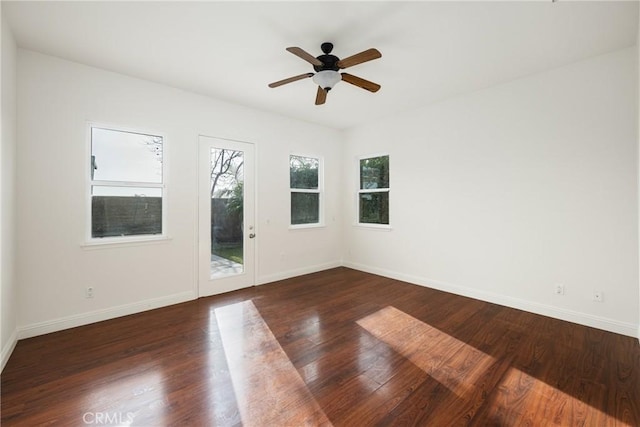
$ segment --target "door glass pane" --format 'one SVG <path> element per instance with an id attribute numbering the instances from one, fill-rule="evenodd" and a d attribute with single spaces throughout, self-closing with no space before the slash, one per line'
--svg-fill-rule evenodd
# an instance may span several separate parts
<path id="1" fill-rule="evenodd" d="M 211 206 L 211 278 L 222 277 L 244 273 L 243 221 L 244 175 L 244 153 L 240 151 L 214 148 L 211 150 L 210 167 L 211 175 L 210 184 Z"/>

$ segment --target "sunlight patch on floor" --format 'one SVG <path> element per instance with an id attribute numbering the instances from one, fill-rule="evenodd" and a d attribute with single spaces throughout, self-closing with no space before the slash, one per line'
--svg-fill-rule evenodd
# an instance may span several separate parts
<path id="1" fill-rule="evenodd" d="M 569 426 L 574 425 L 601 426 L 631 426 L 608 415 L 575 397 L 571 396 L 548 384 L 516 368 L 509 368 L 502 378 L 500 383 L 497 387 L 497 392 L 492 395 L 489 401 L 488 420 L 499 425 L 529 425 L 543 421 L 545 425 Z M 602 394 L 608 392 L 602 387 Z"/>
<path id="2" fill-rule="evenodd" d="M 214 309 L 242 421 L 244 426 L 290 425 L 332 426 L 331 423 L 315 399 L 254 305 L 252 301 L 246 301 Z"/>
<path id="3" fill-rule="evenodd" d="M 463 397 L 470 393 L 475 384 L 490 366 L 496 362 L 494 358 L 455 338 L 391 306 L 388 306 L 356 322 L 378 339 L 384 342 L 392 348 L 458 396 Z"/>
<path id="4" fill-rule="evenodd" d="M 506 366 L 504 372 L 500 374 L 494 387 L 486 375 L 498 361 L 493 357 L 391 306 L 388 306 L 356 322 L 376 338 L 389 346 L 448 389 L 461 399 L 458 405 L 481 396 L 475 409 L 469 415 L 483 407 L 483 416 L 490 425 L 538 425 L 542 419 L 545 425 L 567 426 L 572 425 L 629 425 L 585 403 L 580 398 L 601 399 L 613 391 L 594 383 L 581 383 L 585 396 L 571 396 L 555 387 L 512 366 Z M 574 381 L 584 381 L 576 377 Z"/>

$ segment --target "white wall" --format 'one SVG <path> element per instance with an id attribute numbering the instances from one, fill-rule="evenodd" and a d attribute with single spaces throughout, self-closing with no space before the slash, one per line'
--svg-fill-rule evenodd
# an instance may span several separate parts
<path id="1" fill-rule="evenodd" d="M 2 123 L 0 155 L 1 218 L 0 223 L 0 256 L 1 260 L 0 273 L 0 371 L 4 367 L 16 343 L 17 321 L 17 290 L 15 268 L 15 225 L 16 221 L 15 210 L 15 173 L 16 137 L 16 45 L 9 27 L 2 16 L 2 25 L 1 86 L 1 119 Z"/>
<path id="2" fill-rule="evenodd" d="M 21 338 L 196 297 L 197 134 L 255 142 L 258 150 L 258 284 L 338 265 L 345 249 L 345 265 L 630 335 L 638 330 L 639 310 L 636 50 L 632 48 L 464 96 L 358 128 L 346 134 L 346 150 L 342 133 L 23 50 L 18 50 L 17 170 L 19 319 Z M 169 179 L 169 242 L 159 244 L 95 249 L 84 249 L 85 203 L 86 120 L 160 131 L 167 136 Z M 324 156 L 326 169 L 327 228 L 288 231 L 288 153 L 293 152 Z M 392 232 L 355 228 L 356 156 L 381 152 L 391 153 Z M 591 302 L 592 291 L 604 290 L 605 303 Z M 564 283 L 566 296 L 553 295 L 554 283 Z M 84 299 L 84 287 L 95 287 L 95 299 Z"/>
<path id="3" fill-rule="evenodd" d="M 341 212 L 339 196 L 342 162 L 341 134 L 325 128 L 217 101 L 198 95 L 18 49 L 18 162 L 17 166 L 19 223 L 18 265 L 20 288 L 20 336 L 24 337 L 194 298 L 196 283 L 197 148 L 199 134 L 256 143 L 258 171 L 257 266 L 259 283 L 339 265 L 341 258 L 341 222 L 331 220 Z M 88 120 L 160 132 L 166 136 L 166 158 L 168 170 L 168 242 L 148 245 L 91 249 L 83 248 L 86 219 L 85 203 L 86 124 Z M 302 231 L 288 231 L 288 156 L 291 151 L 321 155 L 325 159 L 328 221 L 325 228 Z M 90 285 L 96 290 L 94 299 L 84 299 L 84 288 Z"/>
<path id="4" fill-rule="evenodd" d="M 638 187 L 636 49 L 630 48 L 470 94 L 354 129 L 347 134 L 345 203 L 349 223 L 345 231 L 345 259 L 348 266 L 633 336 L 637 333 L 639 306 L 638 271 Z M 355 191 L 358 185 L 356 156 L 382 152 L 390 153 L 391 232 L 355 227 Z M 592 292 L 598 290 L 605 292 L 603 303 L 592 302 Z M 565 296 L 554 295 L 554 284 L 565 284 Z"/>

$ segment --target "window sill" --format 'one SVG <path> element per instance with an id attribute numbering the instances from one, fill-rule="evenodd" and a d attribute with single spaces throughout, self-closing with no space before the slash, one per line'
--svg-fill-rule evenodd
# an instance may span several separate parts
<path id="1" fill-rule="evenodd" d="M 372 229 L 382 231 L 391 231 L 392 229 L 391 225 L 385 224 L 362 223 L 357 223 L 353 225 L 359 228 Z"/>
<path id="2" fill-rule="evenodd" d="M 289 230 L 299 230 L 312 229 L 325 228 L 325 224 L 323 223 L 315 223 L 313 224 L 305 224 L 289 225 Z"/>
<path id="3" fill-rule="evenodd" d="M 172 238 L 165 236 L 148 236 L 146 237 L 120 237 L 96 239 L 84 242 L 81 246 L 84 250 L 107 249 L 123 247 L 127 247 L 144 245 L 168 243 Z"/>

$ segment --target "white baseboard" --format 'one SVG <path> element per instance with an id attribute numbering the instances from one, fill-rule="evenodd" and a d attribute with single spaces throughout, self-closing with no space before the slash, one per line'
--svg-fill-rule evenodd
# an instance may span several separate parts
<path id="1" fill-rule="evenodd" d="M 18 339 L 18 332 L 15 328 L 6 344 L 3 347 L 0 356 L 0 372 L 2 372 L 12 353 L 17 343 Z"/>
<path id="2" fill-rule="evenodd" d="M 277 273 L 258 278 L 257 284 L 260 285 L 342 266 L 407 282 L 464 296 L 555 318 L 637 338 L 640 342 L 640 324 L 633 324 L 542 304 L 456 285 L 347 261 L 335 261 Z M 9 340 L 2 349 L 0 364 L 0 372 L 4 367 L 14 349 L 18 339 L 23 339 L 145 311 L 197 299 L 197 294 L 193 291 L 181 293 L 70 316 L 20 327 L 12 334 Z"/>
<path id="3" fill-rule="evenodd" d="M 64 317 L 20 327 L 17 334 L 18 339 L 23 339 L 106 320 L 180 303 L 198 298 L 196 291 L 189 291 L 181 293 L 114 307 Z M 297 276 L 342 266 L 342 262 L 338 260 L 333 262 L 315 265 L 293 270 L 286 271 L 259 278 L 257 284 L 260 285 Z"/>
<path id="4" fill-rule="evenodd" d="M 192 291 L 190 291 L 128 304 L 65 317 L 20 327 L 18 331 L 18 338 L 23 339 L 58 331 L 84 325 L 128 315 L 193 300 L 197 298 Z"/>
<path id="5" fill-rule="evenodd" d="M 269 283 L 294 277 L 317 272 L 333 268 L 341 267 L 343 265 L 342 261 L 338 260 L 327 263 L 319 264 L 298 269 L 281 272 L 265 276 L 259 277 L 257 281 L 257 285 L 263 285 Z"/>
<path id="6" fill-rule="evenodd" d="M 397 272 L 361 264 L 345 261 L 343 265 L 350 268 L 402 281 L 484 301 L 525 311 L 604 330 L 640 339 L 640 325 L 623 322 L 613 319 L 596 316 L 589 314 L 542 304 L 466 287 Z"/>

